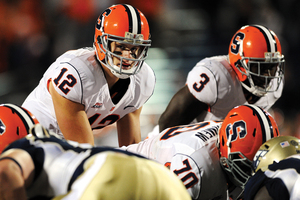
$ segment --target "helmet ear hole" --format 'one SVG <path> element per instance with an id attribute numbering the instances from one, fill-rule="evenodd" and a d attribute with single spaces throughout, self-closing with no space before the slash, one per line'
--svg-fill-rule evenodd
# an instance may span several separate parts
<path id="1" fill-rule="evenodd" d="M 224 137 L 222 137 L 222 146 L 226 145 L 225 144 Z"/>
<path id="2" fill-rule="evenodd" d="M 100 44 L 102 44 L 100 37 L 99 35 L 97 38 L 97 42 Z"/>
<path id="3" fill-rule="evenodd" d="M 255 128 L 252 135 L 253 135 L 254 138 L 256 135 L 256 131 L 257 133 L 256 129 L 257 128 Z"/>
<path id="4" fill-rule="evenodd" d="M 239 80 L 243 82 L 244 81 L 247 79 L 247 76 L 242 73 L 246 73 L 246 72 L 243 66 L 242 65 L 240 58 L 239 60 L 237 60 L 234 64 L 236 68 L 240 71 L 242 72 L 238 73 L 238 76 Z"/>

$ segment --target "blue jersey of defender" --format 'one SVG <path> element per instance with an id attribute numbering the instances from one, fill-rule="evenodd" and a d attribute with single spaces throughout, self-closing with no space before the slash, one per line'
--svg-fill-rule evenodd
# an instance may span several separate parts
<path id="1" fill-rule="evenodd" d="M 28 188 L 27 193 L 29 198 L 32 197 L 51 197 L 67 193 L 69 191 L 72 184 L 76 179 L 76 178 L 82 174 L 85 161 L 94 155 L 102 152 L 106 152 L 110 151 L 123 153 L 124 154 L 142 157 L 136 154 L 109 147 L 94 147 L 88 144 L 80 144 L 76 142 L 62 140 L 55 137 L 54 136 L 42 138 L 31 136 L 26 137 L 16 141 L 9 145 L 3 152 L 4 152 L 10 149 L 22 149 L 29 153 L 34 163 L 35 169 L 35 173 L 33 187 Z"/>

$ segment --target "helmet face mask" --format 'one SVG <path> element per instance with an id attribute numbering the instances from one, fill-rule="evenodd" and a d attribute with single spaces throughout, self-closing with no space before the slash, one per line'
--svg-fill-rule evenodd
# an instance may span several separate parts
<path id="1" fill-rule="evenodd" d="M 148 46 L 150 46 L 150 44 L 146 45 L 139 42 L 141 40 L 130 40 L 123 38 L 119 38 L 115 36 L 110 36 L 106 34 L 105 34 L 99 38 L 101 39 L 103 45 L 101 45 L 103 52 L 105 52 L 105 57 L 104 62 L 100 59 L 99 61 L 111 70 L 113 74 L 120 78 L 127 78 L 131 75 L 138 73 L 142 66 L 144 61 L 147 57 L 148 50 Z M 122 45 L 123 48 L 127 46 L 132 46 L 137 50 L 131 52 L 131 58 L 122 56 L 122 51 L 124 50 L 115 51 L 117 50 L 112 50 L 112 44 L 114 44 L 114 46 L 118 45 Z M 128 64 L 126 63 L 130 63 L 130 67 L 124 67 Z M 106 37 L 106 41 L 104 43 L 104 41 Z M 116 58 L 119 61 L 115 61 Z"/>
<path id="2" fill-rule="evenodd" d="M 269 92 L 274 92 L 278 90 L 284 76 L 284 57 L 281 53 L 281 45 L 275 33 L 265 27 L 257 25 L 252 26 L 246 26 L 241 28 L 233 37 L 230 44 L 228 57 L 230 63 L 237 74 L 242 86 L 251 93 L 260 97 Z"/>
<path id="3" fill-rule="evenodd" d="M 269 92 L 273 92 L 277 91 L 280 85 L 280 84 L 284 77 L 284 62 L 278 61 L 274 62 L 270 62 L 264 61 L 267 59 L 259 58 L 249 58 L 243 57 L 240 62 L 243 67 L 244 70 L 245 68 L 245 72 L 241 70 L 239 66 L 235 66 L 240 72 L 242 74 L 248 77 L 247 78 L 247 79 L 241 83 L 243 86 L 245 88 L 250 92 L 257 96 L 263 96 L 267 93 Z"/>
<path id="4" fill-rule="evenodd" d="M 144 61 L 147 57 L 148 49 L 151 45 L 151 43 L 148 23 L 144 15 L 137 9 L 129 5 L 113 5 L 104 11 L 98 18 L 95 29 L 95 36 L 94 47 L 96 51 L 96 55 L 101 64 L 110 69 L 113 74 L 119 78 L 127 78 L 131 75 L 138 73 L 142 66 Z M 111 46 L 116 44 L 126 47 L 124 50 L 115 51 Z M 130 47 L 131 54 L 125 57 L 123 55 L 123 51 L 127 51 L 127 47 Z M 136 51 L 131 51 L 133 46 Z"/>
<path id="5" fill-rule="evenodd" d="M 229 158 L 223 157 L 220 158 L 220 163 L 222 164 L 223 168 L 228 175 L 229 178 L 232 183 L 237 186 L 242 186 L 247 182 L 250 177 L 249 174 L 251 174 L 252 170 L 252 161 L 250 160 L 240 152 L 234 152 L 229 155 Z"/>
<path id="6" fill-rule="evenodd" d="M 251 105 L 241 105 L 243 106 L 238 106 L 232 109 L 225 118 L 219 131 L 218 145 L 220 153 L 220 162 L 222 167 L 227 174 L 229 178 L 234 185 L 243 189 L 248 180 L 251 176 L 252 172 L 252 162 L 255 154 L 261 145 L 268 140 L 279 135 L 279 131 L 276 123 L 270 114 L 257 106 Z"/>

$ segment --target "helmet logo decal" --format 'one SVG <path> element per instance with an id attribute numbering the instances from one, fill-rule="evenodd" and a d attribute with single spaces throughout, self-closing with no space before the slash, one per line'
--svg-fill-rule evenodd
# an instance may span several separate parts
<path id="1" fill-rule="evenodd" d="M 96 27 L 97 29 L 103 32 L 104 30 L 103 31 L 104 16 L 108 16 L 111 12 L 111 9 L 107 8 L 109 9 L 107 9 L 101 14 L 97 20 Z"/>
<path id="2" fill-rule="evenodd" d="M 0 120 L 0 135 L 3 135 L 5 133 L 6 127 L 4 123 L 3 123 L 1 119 Z"/>
<path id="3" fill-rule="evenodd" d="M 232 43 L 233 43 L 230 47 L 231 52 L 234 54 L 238 54 L 240 48 L 241 42 L 244 39 L 245 35 L 245 34 L 241 32 L 238 32 L 234 37 Z"/>
<path id="4" fill-rule="evenodd" d="M 270 151 L 268 150 L 258 150 L 254 157 L 253 161 L 253 165 L 254 169 L 256 169 L 260 162 L 263 157 L 265 157 L 265 155 Z"/>
<path id="5" fill-rule="evenodd" d="M 232 124 L 228 124 L 226 128 L 226 136 L 229 143 L 233 142 L 233 141 L 237 140 L 238 136 L 241 139 L 245 137 L 247 134 L 246 129 L 246 125 L 245 121 L 237 121 Z"/>
<path id="6" fill-rule="evenodd" d="M 284 148 L 290 146 L 290 145 L 288 141 L 283 141 L 285 142 L 281 142 L 280 145 L 283 149 Z"/>

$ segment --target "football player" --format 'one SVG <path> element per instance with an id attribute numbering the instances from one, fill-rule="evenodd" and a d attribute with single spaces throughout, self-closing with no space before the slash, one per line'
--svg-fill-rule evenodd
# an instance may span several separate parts
<path id="1" fill-rule="evenodd" d="M 260 147 L 254 158 L 253 164 L 255 172 L 254 176 L 250 178 L 245 188 L 245 200 L 255 199 L 274 200 L 292 199 L 293 200 L 300 199 L 300 189 L 299 191 L 300 183 L 300 139 L 292 136 L 281 136 L 269 140 Z"/>
<path id="2" fill-rule="evenodd" d="M 99 17 L 96 22 L 93 48 L 84 48 L 68 51 L 59 57 L 48 69 L 44 74 L 38 85 L 29 95 L 23 103 L 22 106 L 32 112 L 43 126 L 58 134 L 63 138 L 84 143 L 94 144 L 93 129 L 99 129 L 116 122 L 118 134 L 119 145 L 126 145 L 141 141 L 140 120 L 140 115 L 143 105 L 150 97 L 154 91 L 155 81 L 155 76 L 153 70 L 144 62 L 147 57 L 148 48 L 151 46 L 149 27 L 146 17 L 136 8 L 130 5 L 124 4 L 118 4 L 107 8 Z"/>
<path id="3" fill-rule="evenodd" d="M 239 105 L 248 104 L 258 105 L 267 111 L 280 97 L 283 89 L 284 69 L 284 57 L 282 53 L 280 41 L 273 31 L 263 26 L 257 25 L 248 25 L 239 29 L 234 35 L 230 43 L 228 55 L 216 56 L 204 59 L 197 63 L 195 67 L 188 73 L 186 85 L 182 88 L 174 95 L 166 109 L 161 115 L 158 123 L 160 131 L 173 126 L 186 124 L 190 123 L 194 120 L 200 121 L 209 120 L 217 120 L 224 119 L 228 112 L 234 107 Z"/>
<path id="4" fill-rule="evenodd" d="M 44 135 L 44 137 L 27 136 L 12 143 L 6 148 L 0 156 L 0 199 L 19 200 L 28 199 L 81 200 L 132 200 L 136 199 L 163 200 L 191 200 L 190 196 L 182 183 L 175 174 L 159 163 L 150 160 L 136 154 L 112 148 L 100 147 L 94 147 L 89 144 L 82 144 L 72 141 L 66 141 L 49 135 L 48 131 L 39 124 L 34 126 L 32 130 L 40 135 Z"/>
<path id="5" fill-rule="evenodd" d="M 227 192 L 228 190 L 232 199 L 237 199 L 243 191 L 244 186 L 251 175 L 251 166 L 254 155 L 262 144 L 268 140 L 279 135 L 278 127 L 271 115 L 257 106 L 251 105 L 242 105 L 232 109 L 228 114 L 223 122 L 210 121 L 206 121 L 188 125 L 171 127 L 163 131 L 158 135 L 151 137 L 137 144 L 134 144 L 121 148 L 128 151 L 134 152 L 155 160 L 168 167 L 181 179 L 193 199 L 228 199 Z"/>
<path id="6" fill-rule="evenodd" d="M 29 134 L 29 131 L 34 125 L 39 123 L 35 116 L 34 116 L 27 110 L 17 105 L 8 103 L 6 104 L 1 104 L 0 107 L 0 154 L 6 146 L 12 142 L 16 140 L 24 137 Z"/>

